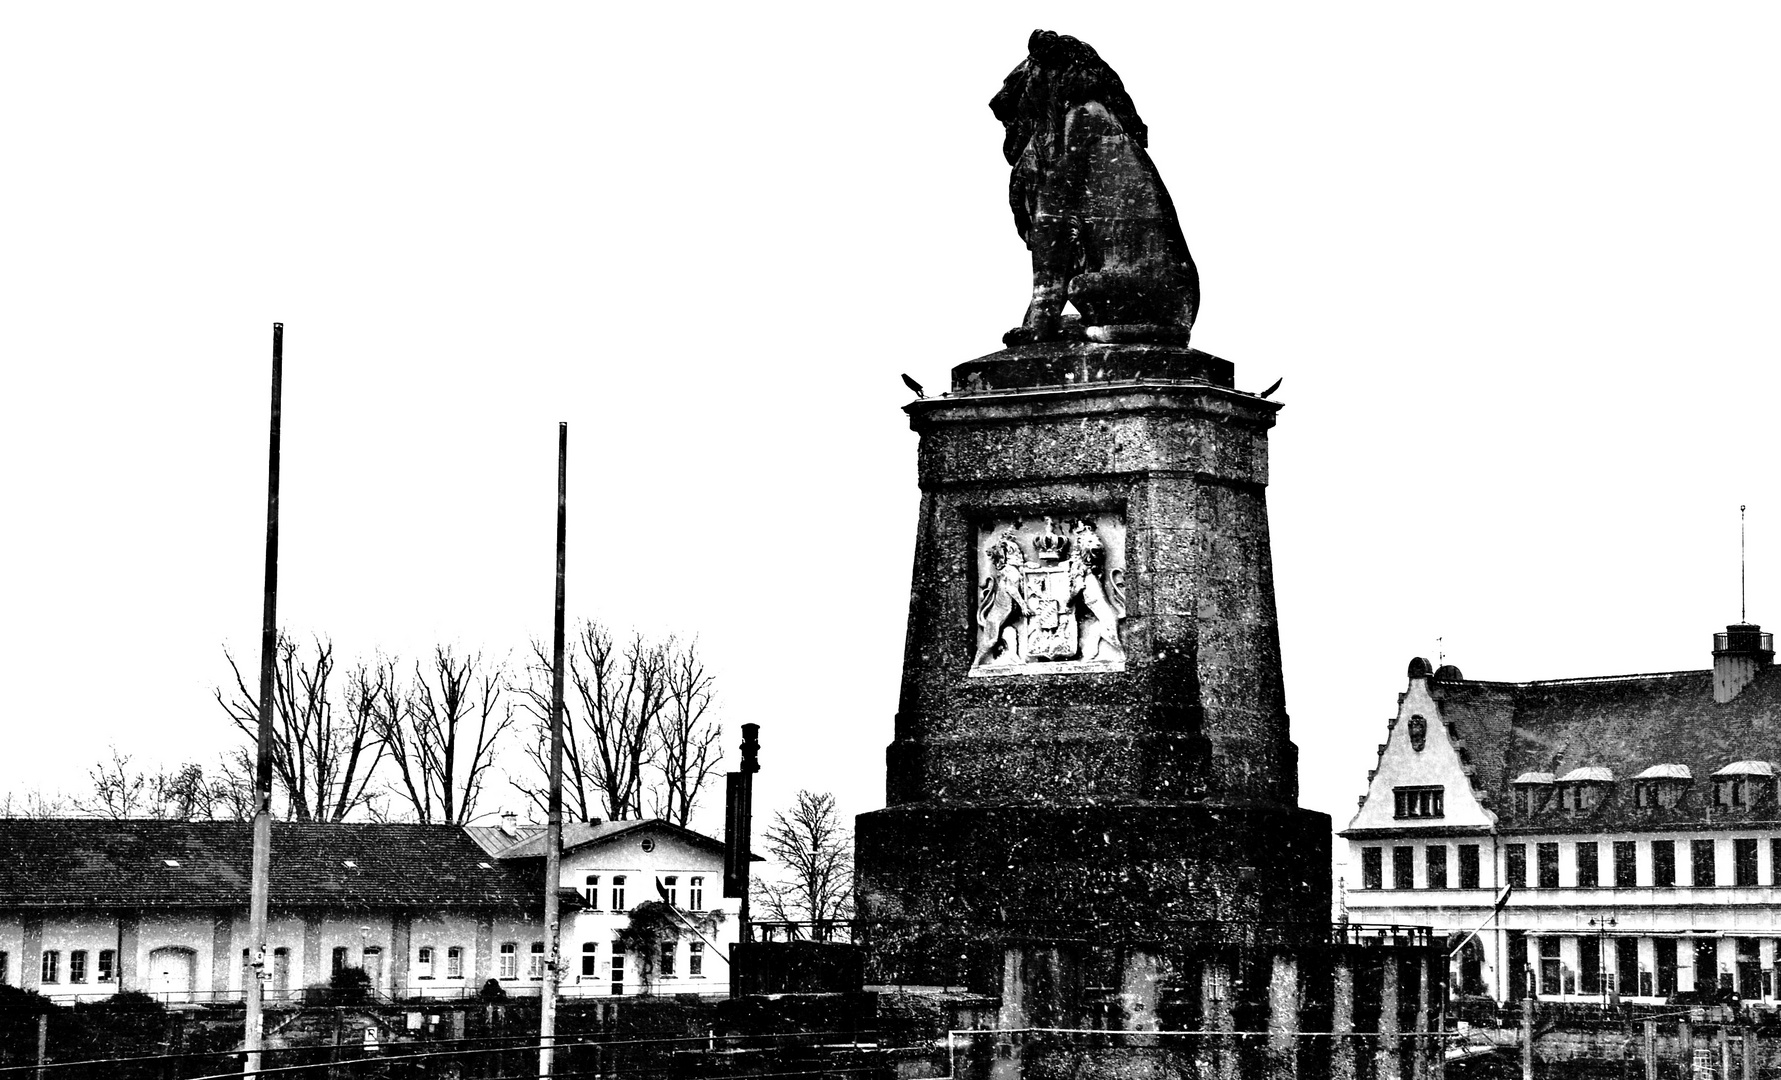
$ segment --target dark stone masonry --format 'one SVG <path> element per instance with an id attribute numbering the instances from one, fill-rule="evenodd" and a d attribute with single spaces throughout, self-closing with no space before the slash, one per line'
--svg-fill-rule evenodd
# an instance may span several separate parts
<path id="1" fill-rule="evenodd" d="M 920 444 L 921 503 L 900 707 L 888 757 L 887 808 L 858 819 L 860 899 L 867 918 L 919 918 L 952 926 L 964 938 L 1024 937 L 1044 923 L 1162 943 L 1202 923 L 1238 924 L 1244 936 L 1291 941 L 1327 933 L 1329 903 L 1328 817 L 1296 808 L 1296 762 L 1282 690 L 1266 507 L 1266 435 L 1280 406 L 1231 388 L 1231 364 L 1189 347 L 1059 343 L 1016 348 L 958 366 L 952 395 L 908 407 Z M 988 676 L 972 663 L 981 637 L 980 597 L 991 568 L 979 564 L 979 537 L 992 522 L 1042 519 L 1113 520 L 1123 525 L 1121 661 L 1099 670 L 1029 661 Z"/>

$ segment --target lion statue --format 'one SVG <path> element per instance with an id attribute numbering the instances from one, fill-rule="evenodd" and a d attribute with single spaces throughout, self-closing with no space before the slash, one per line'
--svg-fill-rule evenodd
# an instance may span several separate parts
<path id="1" fill-rule="evenodd" d="M 1029 38 L 1027 58 L 1011 72 L 989 106 L 1005 128 L 1004 155 L 1011 166 L 1010 201 L 1017 229 L 1032 253 L 1034 288 L 1023 323 L 1003 336 L 1008 346 L 1071 338 L 1103 342 L 1187 342 L 1199 303 L 1199 279 L 1169 196 L 1146 151 L 1147 130 L 1117 75 L 1086 42 L 1040 29 Z M 1080 323 L 1063 315 L 1068 302 L 1081 314 Z"/>

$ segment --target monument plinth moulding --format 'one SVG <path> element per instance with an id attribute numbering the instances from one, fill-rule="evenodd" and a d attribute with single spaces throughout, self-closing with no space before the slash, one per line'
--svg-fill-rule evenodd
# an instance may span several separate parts
<path id="1" fill-rule="evenodd" d="M 1330 942 L 1330 819 L 1297 806 L 1297 760 L 1284 699 L 1266 499 L 1268 437 L 1280 405 L 1236 388 L 1232 363 L 1190 346 L 1199 282 L 1168 195 L 1145 151 L 1145 129 L 1116 75 L 1081 41 L 1039 31 L 991 107 L 1005 126 L 1015 224 L 1033 253 L 1033 301 L 1001 351 L 956 366 L 948 393 L 906 406 L 919 441 L 920 508 L 899 706 L 887 761 L 887 808 L 857 818 L 857 898 L 875 975 L 885 981 L 954 983 L 1002 997 L 1002 1027 L 1081 1026 L 1101 993 L 1123 1028 L 1155 1030 L 1169 1008 L 1188 1010 L 1164 1026 L 1237 1025 L 1246 1002 L 1267 1002 L 1280 973 Z"/>

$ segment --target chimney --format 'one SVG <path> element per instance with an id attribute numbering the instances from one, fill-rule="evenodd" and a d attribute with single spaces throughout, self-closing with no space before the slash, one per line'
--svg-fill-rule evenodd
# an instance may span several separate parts
<path id="1" fill-rule="evenodd" d="M 500 827 L 503 833 L 509 837 L 517 837 L 517 812 L 507 811 L 501 814 L 501 822 Z"/>
<path id="2" fill-rule="evenodd" d="M 1726 632 L 1714 634 L 1713 690 L 1716 703 L 1726 703 L 1737 697 L 1774 658 L 1773 634 L 1761 632 L 1759 625 L 1741 622 L 1727 626 Z"/>

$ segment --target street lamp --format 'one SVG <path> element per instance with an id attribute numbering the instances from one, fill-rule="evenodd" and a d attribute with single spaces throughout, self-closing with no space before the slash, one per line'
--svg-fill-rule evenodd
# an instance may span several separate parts
<path id="1" fill-rule="evenodd" d="M 1605 951 L 1605 937 L 1608 930 L 1618 926 L 1617 918 L 1610 914 L 1594 916 L 1588 920 L 1588 925 L 1596 929 L 1598 940 L 1599 989 L 1603 1000 L 1604 1007 L 1608 1006 L 1609 983 L 1610 976 Z"/>

